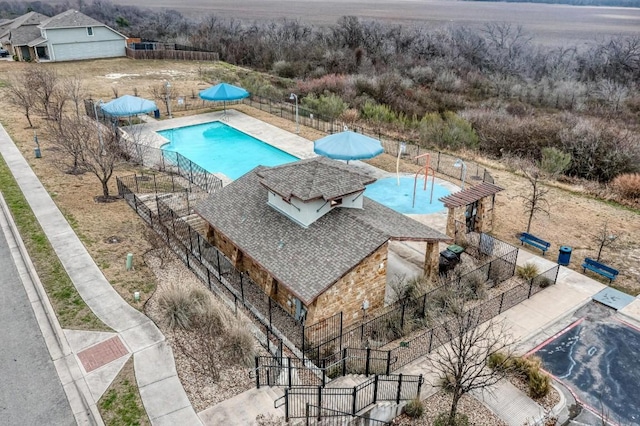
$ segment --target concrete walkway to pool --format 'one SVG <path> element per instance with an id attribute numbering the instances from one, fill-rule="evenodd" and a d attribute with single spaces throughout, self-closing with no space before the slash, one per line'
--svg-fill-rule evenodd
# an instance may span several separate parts
<path id="1" fill-rule="evenodd" d="M 64 374 L 68 369 L 57 369 L 64 388 L 79 389 L 87 407 L 93 407 L 94 421 L 86 424 L 103 424 L 95 408 L 98 401 L 127 359 L 133 354 L 136 379 L 142 400 L 148 416 L 154 425 L 172 425 L 176 424 L 197 425 L 201 423 L 189 401 L 177 375 L 172 350 L 161 332 L 150 319 L 127 303 L 111 286 L 86 249 L 3 127 L 0 124 L 0 153 L 11 171 L 51 245 L 81 297 L 98 318 L 114 331 L 113 333 L 67 330 L 61 331 L 54 314 L 52 318 L 58 326 L 52 328 L 56 339 L 62 343 L 63 351 L 50 352 L 57 367 L 63 364 L 72 366 L 77 364 L 78 368 L 72 368 L 71 374 Z M 75 413 L 84 408 L 77 404 L 71 407 Z M 78 399 L 68 393 L 68 397 L 72 403 Z M 34 269 L 31 274 L 37 275 Z"/>

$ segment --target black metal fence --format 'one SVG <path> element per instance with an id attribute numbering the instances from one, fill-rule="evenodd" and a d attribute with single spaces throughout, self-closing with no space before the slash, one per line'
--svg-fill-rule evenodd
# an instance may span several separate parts
<path id="1" fill-rule="evenodd" d="M 348 413 L 324 407 L 325 408 L 312 404 L 306 404 L 305 425 L 308 426 L 343 426 L 347 425 L 352 426 L 374 426 L 391 425 L 391 422 L 375 419 L 365 415 L 352 415 Z"/>
<path id="2" fill-rule="evenodd" d="M 309 418 L 307 405 L 313 405 L 318 408 L 312 417 L 329 417 L 337 412 L 346 413 L 353 416 L 364 409 L 380 401 L 393 401 L 398 403 L 416 398 L 420 395 L 423 380 L 422 376 L 401 375 L 376 375 L 352 388 L 310 387 L 298 387 L 285 389 L 285 394 L 273 403 L 276 408 L 284 406 L 285 416 L 286 421 L 292 418 Z"/>
<path id="3" fill-rule="evenodd" d="M 320 365 L 326 359 L 334 359 L 345 348 L 379 348 L 418 329 L 427 327 L 442 308 L 448 288 L 468 289 L 477 294 L 480 287 L 491 288 L 513 277 L 515 272 L 518 248 L 495 238 L 487 234 L 469 233 L 466 242 L 466 252 L 476 259 L 480 259 L 483 264 L 477 268 L 454 278 L 449 282 L 414 299 L 402 299 L 386 307 L 374 317 L 350 327 L 339 333 L 326 333 L 316 341 L 305 340 L 304 355 Z"/>
<path id="4" fill-rule="evenodd" d="M 424 166 L 428 158 L 424 157 L 417 158 L 425 154 L 430 154 L 430 166 L 437 172 L 449 177 L 462 181 L 465 170 L 461 167 L 455 167 L 454 165 L 458 157 L 435 150 L 426 148 L 414 141 L 402 142 L 396 139 L 395 135 L 389 134 L 379 129 L 375 129 L 365 126 L 350 126 L 351 130 L 374 137 L 380 140 L 386 153 L 396 157 L 401 148 L 403 149 L 402 157 Z M 244 99 L 244 103 L 250 106 L 291 121 L 296 121 L 296 109 L 294 104 L 262 97 L 252 94 L 249 98 Z M 344 122 L 339 120 L 325 117 L 298 105 L 298 119 L 300 124 L 329 134 L 344 131 Z M 465 180 L 472 185 L 478 182 L 488 182 L 493 183 L 493 178 L 485 168 L 477 163 L 469 160 L 465 160 L 466 170 Z"/>

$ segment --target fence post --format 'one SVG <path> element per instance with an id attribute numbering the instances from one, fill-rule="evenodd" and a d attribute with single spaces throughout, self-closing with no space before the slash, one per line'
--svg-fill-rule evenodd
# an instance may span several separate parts
<path id="1" fill-rule="evenodd" d="M 288 397 L 289 389 L 285 388 L 284 392 L 285 406 L 285 419 L 288 423 L 289 419 L 289 399 Z"/>
<path id="2" fill-rule="evenodd" d="M 357 403 L 357 390 L 356 386 L 353 387 L 352 396 L 352 411 L 351 415 L 355 415 L 357 411 L 356 409 Z"/>
<path id="3" fill-rule="evenodd" d="M 340 311 L 339 318 L 340 323 L 339 330 L 339 349 L 342 349 L 343 329 L 343 313 L 344 312 Z"/>
<path id="4" fill-rule="evenodd" d="M 529 289 L 527 298 L 530 298 L 531 297 L 533 284 L 534 279 L 532 278 L 530 281 Z"/>
<path id="5" fill-rule="evenodd" d="M 417 396 L 419 398 L 421 392 L 421 388 L 423 384 L 424 380 L 423 376 L 424 375 L 420 374 L 418 383 Z"/>
<path id="6" fill-rule="evenodd" d="M 440 171 L 439 167 L 440 163 L 441 152 L 439 150 L 438 152 L 437 161 L 436 170 L 437 172 L 441 172 Z"/>
<path id="7" fill-rule="evenodd" d="M 386 373 L 384 374 L 388 375 L 390 374 L 391 360 L 391 350 L 387 351 L 387 358 L 386 369 Z"/>
<path id="8" fill-rule="evenodd" d="M 342 375 L 345 376 L 346 374 L 346 362 L 347 352 L 347 348 L 344 348 L 342 352 Z"/>
<path id="9" fill-rule="evenodd" d="M 380 376 L 376 375 L 374 377 L 374 386 L 373 395 L 373 399 L 372 403 L 374 404 L 377 402 L 377 398 L 378 384 L 379 377 Z"/>
<path id="10" fill-rule="evenodd" d="M 306 425 L 307 426 L 311 425 L 310 424 L 309 415 L 309 404 L 307 401 L 305 411 Z"/>
<path id="11" fill-rule="evenodd" d="M 268 298 L 268 304 L 269 322 L 269 326 L 272 327 L 272 303 L 271 299 L 268 295 L 264 295 Z"/>
<path id="12" fill-rule="evenodd" d="M 398 386 L 396 399 L 396 403 L 398 404 L 400 403 L 402 386 L 402 379 L 403 375 L 401 374 L 399 374 L 398 379 Z"/>
<path id="13" fill-rule="evenodd" d="M 259 357 L 257 356 L 255 356 L 255 363 L 256 381 L 256 388 L 259 389 L 260 387 L 260 383 L 259 364 Z"/>
<path id="14" fill-rule="evenodd" d="M 319 421 L 321 417 L 322 403 L 322 390 L 323 388 L 319 386 L 318 389 L 318 396 L 317 400 L 318 406 L 318 419 Z"/>
<path id="15" fill-rule="evenodd" d="M 431 329 L 429 342 L 428 353 L 431 353 L 432 348 L 433 338 L 434 329 L 432 327 Z"/>
<path id="16" fill-rule="evenodd" d="M 240 272 L 240 285 L 241 295 L 241 299 L 244 305 L 245 301 L 244 295 L 243 282 L 243 274 L 244 273 Z"/>
<path id="17" fill-rule="evenodd" d="M 502 293 L 500 301 L 499 311 L 499 315 L 502 311 L 503 303 L 505 293 Z"/>
<path id="18" fill-rule="evenodd" d="M 220 263 L 220 254 L 219 250 L 216 249 L 217 267 L 217 271 L 221 278 L 222 272 L 221 274 Z"/>
<path id="19" fill-rule="evenodd" d="M 366 376 L 369 376 L 370 372 L 370 359 L 371 353 L 370 355 L 371 349 L 367 347 L 366 352 L 365 373 Z"/>
<path id="20" fill-rule="evenodd" d="M 139 190 L 139 186 L 137 176 L 138 175 L 134 173 L 134 181 L 136 185 L 136 193 L 137 193 L 141 192 Z"/>
<path id="21" fill-rule="evenodd" d="M 292 368 L 291 361 L 291 357 L 288 357 L 288 387 L 292 387 L 292 374 L 291 372 Z"/>
<path id="22" fill-rule="evenodd" d="M 154 185 L 154 191 L 156 195 L 158 193 L 157 186 L 156 175 L 154 173 L 153 177 Z"/>
<path id="23" fill-rule="evenodd" d="M 191 270 L 189 259 L 189 252 L 187 248 L 185 246 L 186 259 L 186 263 L 189 269 L 190 268 Z"/>

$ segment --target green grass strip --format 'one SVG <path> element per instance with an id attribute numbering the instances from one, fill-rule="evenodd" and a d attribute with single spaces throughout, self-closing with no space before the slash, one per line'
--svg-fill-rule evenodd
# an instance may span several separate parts
<path id="1" fill-rule="evenodd" d="M 110 330 L 89 308 L 80 296 L 53 249 L 2 156 L 0 156 L 0 189 L 9 208 L 40 279 L 43 284 L 60 323 L 63 328 L 75 329 L 108 331 Z"/>

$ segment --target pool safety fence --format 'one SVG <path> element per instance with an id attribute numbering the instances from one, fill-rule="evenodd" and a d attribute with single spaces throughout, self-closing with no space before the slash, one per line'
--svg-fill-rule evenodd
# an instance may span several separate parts
<path id="1" fill-rule="evenodd" d="M 365 415 L 352 415 L 346 412 L 332 409 L 325 407 L 320 407 L 316 405 L 307 403 L 306 405 L 305 422 L 305 426 L 342 426 L 346 425 L 353 426 L 375 426 L 392 425 L 393 423 L 387 421 L 375 419 Z"/>
<path id="2" fill-rule="evenodd" d="M 327 328 L 317 341 L 311 340 L 312 333 L 305 334 L 306 339 L 303 351 L 306 356 L 320 365 L 323 359 L 329 357 L 345 348 L 378 348 L 428 325 L 429 319 L 442 310 L 442 304 L 449 288 L 463 289 L 469 292 L 469 298 L 476 298 L 480 287 L 491 288 L 513 277 L 515 273 L 518 248 L 487 234 L 470 233 L 466 242 L 466 252 L 476 261 L 480 261 L 480 266 L 456 277 L 443 278 L 444 284 L 416 298 L 401 298 L 395 302 L 377 311 L 375 315 L 357 324 L 345 327 L 343 331 L 335 325 L 331 328 Z"/>
<path id="3" fill-rule="evenodd" d="M 378 129 L 360 125 L 348 125 L 350 130 L 367 135 L 380 140 L 385 152 L 397 158 L 399 150 L 403 149 L 400 157 L 424 166 L 426 161 L 425 157 L 416 158 L 424 154 L 430 154 L 431 166 L 436 172 L 462 182 L 464 177 L 465 182 L 471 185 L 482 182 L 494 183 L 493 177 L 484 167 L 473 161 L 465 160 L 466 169 L 454 166 L 458 157 L 437 150 L 427 149 L 414 140 L 401 141 L 397 140 L 397 136 Z M 313 128 L 322 132 L 331 134 L 343 131 L 346 123 L 340 120 L 324 117 L 309 109 L 298 106 L 298 118 L 300 125 Z M 252 95 L 242 101 L 250 106 L 291 121 L 296 121 L 295 104 L 258 96 Z"/>
<path id="4" fill-rule="evenodd" d="M 455 284 L 459 288 L 472 288 L 480 281 L 491 281 L 494 286 L 514 275 L 517 249 L 490 236 L 481 234 L 470 236 L 467 247 L 489 256 L 490 260 L 477 269 L 455 278 L 455 283 L 450 282 L 418 298 L 400 300 L 380 315 L 343 330 L 342 315 L 336 315 L 318 323 L 305 327 L 265 293 L 260 286 L 235 269 L 231 261 L 213 245 L 184 218 L 194 214 L 186 200 L 175 201 L 159 192 L 136 195 L 131 186 L 143 182 L 147 191 L 158 190 L 158 177 L 153 185 L 147 179 L 141 180 L 135 177 L 117 178 L 119 192 L 128 203 L 164 240 L 187 266 L 215 293 L 223 297 L 235 309 L 241 309 L 265 330 L 266 344 L 277 356 L 257 361 L 255 371 L 256 383 L 284 386 L 325 384 L 329 379 L 348 374 L 388 374 L 435 349 L 446 342 L 442 335 L 447 325 L 433 323 L 442 318 L 445 300 L 445 289 Z M 523 284 L 519 284 L 491 299 L 478 303 L 471 311 L 485 322 L 557 281 L 557 266 Z M 283 362 L 283 344 L 300 359 Z M 189 192 L 174 184 L 176 197 L 189 199 Z M 375 349 L 390 344 L 394 347 L 386 350 Z M 401 340 L 410 333 L 415 336 L 409 340 Z M 281 377 L 296 377 L 284 381 Z M 468 297 L 474 298 L 471 289 Z M 420 328 L 425 331 L 415 335 Z M 172 206 L 180 206 L 176 212 Z M 167 182 L 163 188 L 170 188 Z"/>
<path id="5" fill-rule="evenodd" d="M 398 374 L 400 375 L 376 375 L 353 387 L 346 388 L 332 387 L 296 387 L 285 389 L 285 394 L 274 402 L 274 408 L 284 407 L 286 422 L 294 418 L 319 419 L 323 417 L 343 417 L 345 413 L 350 416 L 354 416 L 363 410 L 379 402 L 386 401 L 392 401 L 398 404 L 402 401 L 408 401 L 419 397 L 424 380 L 422 375 L 418 376 Z M 310 406 L 315 406 L 317 410 L 310 411 Z"/>

